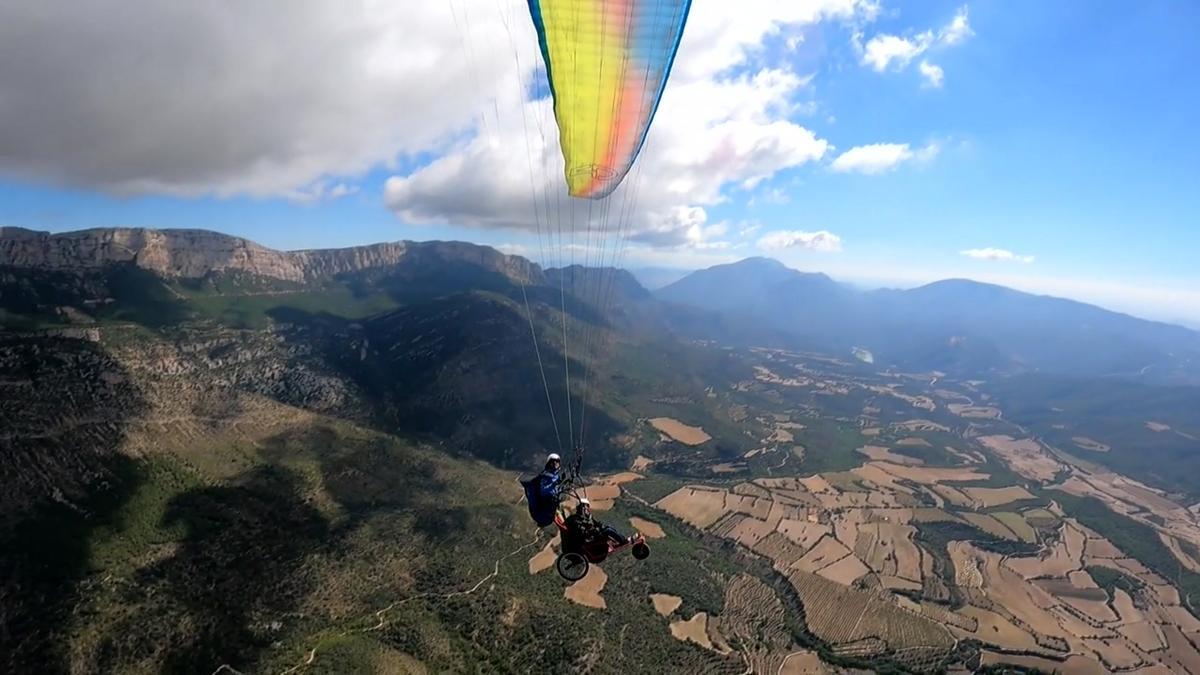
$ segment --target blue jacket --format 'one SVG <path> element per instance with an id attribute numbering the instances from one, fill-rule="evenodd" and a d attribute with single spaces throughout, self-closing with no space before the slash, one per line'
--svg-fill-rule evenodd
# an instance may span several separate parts
<path id="1" fill-rule="evenodd" d="M 543 527 L 553 522 L 559 501 L 559 492 L 560 472 L 546 470 L 537 476 L 527 481 L 522 481 L 530 514 L 539 527 Z"/>
<path id="2" fill-rule="evenodd" d="M 540 497 L 557 501 L 559 494 L 558 489 L 561 478 L 560 471 L 555 471 L 545 470 L 537 476 L 539 493 Z"/>

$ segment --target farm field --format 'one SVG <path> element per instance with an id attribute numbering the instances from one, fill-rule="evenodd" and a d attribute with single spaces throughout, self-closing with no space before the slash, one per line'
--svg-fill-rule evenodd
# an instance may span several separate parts
<path id="1" fill-rule="evenodd" d="M 966 487 L 961 489 L 965 494 L 983 507 L 991 507 L 1004 505 L 1016 501 L 1035 499 L 1034 495 L 1024 488 L 1017 486 L 1011 486 L 1002 488 L 976 487 Z"/>
<path id="2" fill-rule="evenodd" d="M 582 579 L 568 586 L 564 591 L 564 597 L 571 601 L 584 606 L 596 609 L 605 609 L 607 605 L 606 599 L 600 595 L 608 581 L 607 575 L 599 565 L 593 565 Z"/>
<path id="3" fill-rule="evenodd" d="M 681 597 L 665 594 L 656 594 L 650 594 L 650 597 L 655 609 L 660 615 L 667 616 L 676 610 L 681 605 L 682 601 Z"/>
<path id="4" fill-rule="evenodd" d="M 649 539 L 660 539 L 666 536 L 661 526 L 657 523 L 637 517 L 631 517 L 630 524 L 635 531 L 639 532 Z"/>
<path id="5" fill-rule="evenodd" d="M 1200 672 L 1200 619 L 1171 574 L 1155 573 L 1171 564 L 1188 571 L 1200 568 L 1200 532 L 1196 512 L 1159 490 L 1061 452 L 1006 421 L 998 405 L 978 403 L 982 396 L 975 386 L 935 379 L 939 391 L 923 393 L 917 376 L 885 384 L 870 375 L 837 373 L 839 366 L 760 349 L 768 363 L 731 390 L 740 408 L 772 430 L 784 419 L 804 421 L 787 432 L 807 453 L 781 471 L 761 461 L 764 451 L 749 453 L 717 482 L 688 481 L 650 502 L 659 512 L 766 562 L 796 595 L 798 606 L 784 609 L 809 632 L 817 647 L 810 656 L 835 664 L 922 669 L 948 667 L 967 652 L 986 665 L 1057 669 L 1061 672 Z M 708 614 L 706 636 L 715 650 L 714 629 L 736 646 L 753 643 L 735 623 L 747 623 L 757 604 L 763 620 L 780 612 L 770 600 L 748 603 L 727 594 L 726 613 Z M 1154 560 L 1127 539 L 1109 539 L 1097 513 L 1079 511 L 1078 499 L 1087 499 L 1149 531 L 1161 555 Z M 859 427 L 858 444 L 837 446 L 811 436 L 831 409 L 846 410 L 839 397 L 858 397 L 847 418 Z M 774 673 L 798 669 L 804 656 L 788 657 L 782 636 L 742 650 L 743 657 Z M 696 613 L 674 619 L 673 632 L 702 645 Z M 1080 435 L 1074 442 L 1089 453 L 1118 452 L 1091 437 Z M 822 455 L 831 447 L 844 454 L 834 470 Z M 737 582 L 740 595 L 749 595 L 750 581 Z M 756 437 L 779 441 L 776 430 Z"/>
<path id="6" fill-rule="evenodd" d="M 682 641 L 689 641 L 710 650 L 713 646 L 708 634 L 708 616 L 703 612 L 698 612 L 691 619 L 671 621 L 670 630 L 673 636 Z"/>
<path id="7" fill-rule="evenodd" d="M 654 418 L 648 421 L 654 428 L 681 443 L 688 445 L 699 445 L 708 441 L 712 438 L 700 427 L 690 426 L 671 418 Z"/>

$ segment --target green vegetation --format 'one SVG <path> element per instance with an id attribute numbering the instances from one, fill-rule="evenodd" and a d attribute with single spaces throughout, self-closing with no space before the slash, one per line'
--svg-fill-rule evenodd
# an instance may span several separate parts
<path id="1" fill-rule="evenodd" d="M 859 429 L 848 424 L 822 418 L 804 418 L 803 422 L 807 427 L 795 433 L 796 442 L 806 448 L 805 458 L 800 465 L 802 474 L 809 475 L 820 473 L 844 471 L 860 466 L 865 458 L 855 450 L 866 443 Z"/>
<path id="2" fill-rule="evenodd" d="M 185 307 L 171 288 L 152 272 L 132 266 L 114 266 L 97 271 L 89 271 L 77 274 L 36 270 L 22 270 L 20 275 L 0 275 L 0 308 L 3 312 L 1 328 L 12 330 L 35 327 L 52 327 L 78 323 L 103 322 L 132 322 L 155 328 L 175 324 L 186 319 L 188 315 Z"/>
<path id="3" fill-rule="evenodd" d="M 1143 583 L 1132 576 L 1108 567 L 1098 566 L 1089 566 L 1085 569 L 1098 586 L 1106 590 L 1110 597 L 1114 596 L 1114 591 L 1119 588 L 1133 596 L 1144 587 Z"/>
<path id="4" fill-rule="evenodd" d="M 0 329 L 16 332 L 22 332 L 57 327 L 63 322 L 57 318 L 48 315 L 34 316 L 15 312 L 0 306 Z"/>
<path id="5" fill-rule="evenodd" d="M 1182 600 L 1193 612 L 1197 614 L 1197 602 L 1200 598 L 1200 575 L 1189 570 L 1178 561 L 1152 528 L 1111 510 L 1101 501 L 1092 497 L 1079 497 L 1056 491 L 1052 494 L 1067 515 L 1076 518 L 1081 524 L 1094 530 L 1108 539 L 1117 547 L 1178 587 Z"/>
<path id="6" fill-rule="evenodd" d="M 687 484 L 685 480 L 651 472 L 646 474 L 645 478 L 623 485 L 623 489 L 635 496 L 651 504 L 661 499 Z"/>
<path id="7" fill-rule="evenodd" d="M 933 556 L 935 573 L 940 577 L 944 585 L 951 590 L 951 604 L 955 607 L 961 606 L 964 600 L 957 588 L 954 565 L 949 556 L 948 546 L 951 541 L 968 541 L 980 549 L 1004 555 L 1027 555 L 1037 553 L 1038 547 L 1033 544 L 1000 538 L 965 522 L 936 521 L 932 522 L 915 522 L 917 530 L 915 541 L 928 553 Z"/>
<path id="8" fill-rule="evenodd" d="M 1180 547 L 1184 554 L 1192 558 L 1193 560 L 1200 561 L 1200 547 L 1190 541 L 1190 540 L 1179 538 L 1177 540 Z"/>
<path id="9" fill-rule="evenodd" d="M 1059 517 L 1048 510 L 1044 508 L 1035 508 L 1023 512 L 1023 515 L 1028 523 L 1036 529 L 1051 529 L 1056 527 L 1060 521 Z"/>
<path id="10" fill-rule="evenodd" d="M 856 474 L 848 471 L 841 471 L 839 472 L 823 473 L 824 478 L 833 486 L 839 490 L 846 492 L 856 492 L 865 493 L 874 490 L 874 486 L 864 480 Z"/>
<path id="11" fill-rule="evenodd" d="M 213 672 L 223 664 L 242 672 L 280 672 L 316 653 L 309 672 L 405 671 L 416 663 L 433 672 L 661 672 L 666 668 L 707 673 L 742 672 L 745 663 L 674 639 L 646 596 L 653 591 L 681 597 L 678 618 L 723 613 L 729 580 L 746 573 L 768 583 L 789 609 L 783 621 L 794 639 L 834 662 L 896 672 L 904 662 L 894 653 L 860 664 L 809 634 L 797 593 L 767 560 L 628 498 L 600 517 L 625 531 L 634 515 L 659 523 L 667 533 L 644 562 L 622 553 L 606 561 L 605 611 L 564 601 L 564 584 L 551 570 L 529 575 L 527 562 L 553 532 L 530 528 L 511 470 L 534 470 L 544 452 L 576 444 L 563 427 L 567 398 L 592 475 L 624 467 L 639 453 L 659 461 L 645 479 L 624 488 L 651 503 L 684 485 L 689 475 L 722 484 L 755 476 L 823 473 L 844 491 L 871 488 L 850 471 L 865 460 L 855 449 L 875 442 L 934 466 L 962 464 L 946 447 L 970 442 L 952 433 L 888 431 L 887 422 L 926 417 L 962 430 L 967 422 L 942 409 L 926 414 L 905 401 L 847 383 L 903 381 L 903 392 L 927 396 L 920 382 L 886 377 L 861 364 L 676 341 L 653 305 L 633 301 L 609 317 L 550 286 L 530 287 L 531 317 L 512 280 L 497 272 L 426 256 L 415 268 L 375 270 L 306 285 L 232 272 L 169 282 L 131 264 L 70 275 L 34 272 L 0 278 L 0 326 L 14 330 L 95 323 L 105 330 L 95 352 L 111 349 L 138 364 L 131 376 L 113 359 L 33 336 L 4 381 L 41 392 L 39 417 L 102 421 L 58 438 L 55 429 L 34 428 L 30 463 L 17 443 L 13 465 L 32 478 L 17 488 L 44 495 L 49 484 L 63 496 L 0 524 L 0 671 Z M 1037 405 L 1092 396 L 1073 389 L 1044 395 L 1022 410 L 1040 435 L 1082 433 L 1121 448 L 1149 439 L 1156 463 L 1175 459 L 1176 488 L 1184 492 L 1196 447 L 1175 431 L 1144 437 L 1142 415 L 1192 433 L 1193 420 L 1179 413 L 1191 392 L 1182 390 L 1169 415 L 1122 411 L 1119 429 L 1102 420 L 1116 403 L 1103 395 L 1066 430 L 1053 430 L 1062 417 L 1038 415 Z M 1183 588 L 1185 600 L 1200 597 L 1200 577 L 1180 568 L 1150 529 L 1091 502 L 1053 495 L 1068 511 Z M 1026 539 L 1016 543 L 957 522 L 920 522 L 917 537 L 947 587 L 954 587 L 946 543 L 961 539 L 1004 554 L 1033 553 L 1033 535 L 1018 512 L 1048 502 L 1042 491 L 1036 499 L 987 509 Z M 292 406 L 300 425 L 266 439 L 240 428 L 228 443 L 218 430 L 189 445 L 186 433 L 136 461 L 120 453 L 163 418 L 237 429 L 241 410 L 258 404 Z M 660 440 L 637 421 L 656 415 L 704 427 L 713 440 L 694 447 Z M 779 451 L 758 455 L 737 475 L 712 474 L 715 462 L 740 462 L 784 421 L 804 424 Z M 784 376 L 829 377 L 821 386 L 769 386 L 753 378 L 757 362 Z M 986 479 L 965 485 L 1003 487 L 1027 482 L 988 453 Z M 1110 592 L 1138 581 L 1097 567 L 1091 573 Z M 163 363 L 187 381 L 180 399 L 155 370 Z M 141 386 L 164 401 L 162 406 L 110 394 Z M 59 411 L 96 392 L 109 392 L 104 405 Z M 87 362 L 56 381 L 45 363 Z M 1141 460 L 1121 452 L 1092 459 L 1136 467 Z M 529 339 L 531 322 L 545 367 L 545 389 Z M 885 435 L 867 439 L 859 429 L 864 414 Z M 969 420 L 974 430 L 1005 428 L 1007 421 Z M 930 446 L 896 446 L 895 440 L 921 436 Z M 1031 510 L 1029 520 L 1044 527 L 1057 521 Z M 602 345 L 587 352 L 579 343 L 585 335 Z M 935 578 L 925 591 L 948 598 Z M 558 430 L 546 410 L 547 395 L 556 409 Z M 41 475 L 65 466 L 65 477 Z M 572 318 L 564 338 L 562 311 Z"/>
<path id="12" fill-rule="evenodd" d="M 621 582 L 640 582 L 646 584 L 642 594 L 661 593 L 680 596 L 684 601 L 677 613 L 686 618 L 698 611 L 705 611 L 711 616 L 719 615 L 724 605 L 725 585 L 728 580 L 741 571 L 720 549 L 689 533 L 683 523 L 662 512 L 626 500 L 618 503 L 614 510 L 603 514 L 603 520 L 622 530 L 629 531 L 629 517 L 636 516 L 660 524 L 667 536 L 662 539 L 650 540 L 652 556 L 643 563 L 632 563 Z"/>
<path id="13" fill-rule="evenodd" d="M 363 296 L 356 295 L 348 286 L 334 285 L 320 290 L 298 290 L 258 295 L 217 295 L 194 293 L 188 297 L 187 305 L 198 318 L 209 319 L 225 325 L 237 328 L 261 328 L 271 323 L 273 314 L 282 309 L 298 310 L 314 315 L 327 315 L 347 319 L 358 319 L 394 309 L 399 305 L 384 293 L 374 293 Z"/>
<path id="14" fill-rule="evenodd" d="M 981 452 L 987 461 L 981 465 L 972 465 L 977 472 L 989 474 L 989 478 L 973 481 L 956 481 L 954 485 L 958 487 L 983 487 L 1000 488 L 1014 486 L 1028 486 L 1029 480 L 1013 471 L 1001 460 L 988 451 Z M 1012 508 L 1012 505 L 1005 505 L 1004 508 Z M 1038 503 L 1044 505 L 1047 501 L 1040 501 Z"/>
<path id="15" fill-rule="evenodd" d="M 312 672 L 361 672 L 420 662 L 432 672 L 513 672 L 566 668 L 590 658 L 605 672 L 661 672 L 668 664 L 706 672 L 735 671 L 736 661 L 674 639 L 647 599 L 650 591 L 682 596 L 682 613 L 721 612 L 725 580 L 738 571 L 722 549 L 687 536 L 676 523 L 627 499 L 603 518 L 625 530 L 632 514 L 660 521 L 669 537 L 651 542 L 655 553 L 645 562 L 623 553 L 605 562 L 607 611 L 591 610 L 563 600 L 563 582 L 550 570 L 531 577 L 526 561 L 547 541 L 547 532 L 536 542 L 509 475 L 471 461 L 453 459 L 340 423 L 324 423 L 283 433 L 256 447 L 213 448 L 216 458 L 255 455 L 242 472 L 216 481 L 165 456 L 142 462 L 123 460 L 119 475 L 80 512 L 55 504 L 29 517 L 0 541 L 8 552 L 0 566 L 6 580 L 20 574 L 22 591 L 0 612 L 17 611 L 28 625 L 7 623 L 9 629 L 53 628 L 43 640 L 6 655 L 3 664 L 15 673 L 54 664 L 106 670 L 211 672 L 224 662 L 244 672 L 278 672 L 300 662 L 311 649 L 318 650 Z M 70 581 L 86 577 L 107 581 L 76 586 Z"/>
<path id="16" fill-rule="evenodd" d="M 931 466 L 955 466 L 960 465 L 964 462 L 960 457 L 947 450 L 947 446 L 952 447 L 962 447 L 963 439 L 952 433 L 937 431 L 909 431 L 897 428 L 884 430 L 882 434 L 870 440 L 870 444 L 887 446 L 892 452 L 918 459 Z M 917 438 L 924 440 L 928 445 L 897 444 L 899 440 Z M 905 419 L 911 419 L 912 415 L 910 412 Z M 955 420 L 948 420 L 946 424 L 951 424 Z"/>
<path id="17" fill-rule="evenodd" d="M 758 424 L 745 420 L 736 423 L 730 416 L 728 403 L 721 397 L 706 394 L 709 387 L 721 388 L 722 382 L 733 382 L 748 374 L 748 368 L 733 353 L 715 348 L 657 340 L 649 340 L 635 344 L 625 344 L 614 347 L 604 368 L 610 392 L 627 409 L 636 411 L 641 418 L 670 417 L 689 425 L 701 426 L 713 439 L 698 447 L 676 446 L 679 451 L 702 452 L 708 457 L 723 459 L 737 458 L 756 446 L 754 440 L 746 436 L 747 425 L 757 430 Z"/>
<path id="18" fill-rule="evenodd" d="M 989 384 L 989 390 L 998 398 L 1008 419 L 1030 428 L 1050 444 L 1066 449 L 1074 449 L 1073 436 L 1086 436 L 1111 446 L 1110 452 L 1087 452 L 1086 459 L 1147 483 L 1182 495 L 1187 504 L 1200 500 L 1200 430 L 1195 413 L 1200 407 L 1200 386 L 1157 386 L 1109 378 L 1103 380 L 1030 375 L 1009 378 Z M 1166 423 L 1172 430 L 1156 432 L 1147 427 L 1146 422 Z"/>
<path id="19" fill-rule="evenodd" d="M 1027 543 L 1035 543 L 1037 540 L 1037 535 L 1034 529 L 1021 514 L 1011 511 L 997 511 L 989 513 L 1016 534 L 1021 540 Z"/>
<path id="20" fill-rule="evenodd" d="M 117 514 L 136 489 L 142 472 L 132 460 L 117 458 L 107 463 L 106 487 L 92 492 L 74 508 L 60 502 L 50 502 L 38 505 L 14 522 L 7 519 L 0 524 L 0 587 L 4 589 L 5 601 L 0 606 L 0 668 L 3 672 L 70 671 L 70 657 L 64 637 L 85 578 L 96 573 L 89 544 L 95 530 L 116 525 L 120 520 Z M 8 635 L 24 637 L 19 641 L 10 643 Z"/>
<path id="21" fill-rule="evenodd" d="M 652 542 L 652 557 L 643 564 L 633 563 L 634 576 L 619 578 L 618 583 L 642 573 L 653 575 L 651 587 L 641 593 L 663 592 L 680 596 L 685 601 L 675 613 L 683 618 L 690 617 L 696 610 L 719 614 L 724 605 L 724 585 L 737 574 L 749 574 L 763 582 L 774 591 L 785 607 L 784 626 L 798 646 L 816 651 L 824 662 L 852 668 L 868 668 L 877 673 L 903 673 L 921 671 L 906 664 L 911 654 L 885 653 L 863 658 L 842 653 L 810 632 L 805 621 L 805 607 L 795 589 L 784 575 L 777 572 L 766 559 L 748 552 L 738 544 L 697 529 L 664 512 L 647 509 L 635 503 L 619 502 L 616 511 L 623 515 L 635 515 L 660 523 L 668 538 Z M 653 563 L 664 556 L 670 556 L 677 559 L 660 571 L 655 571 Z M 616 518 L 606 517 L 615 524 Z"/>
<path id="22" fill-rule="evenodd" d="M 893 452 L 920 460 L 929 466 L 957 466 L 963 462 L 960 458 L 946 450 L 940 439 L 929 440 L 932 446 L 914 445 L 901 445 L 891 444 L 889 449 Z"/>
<path id="23" fill-rule="evenodd" d="M 89 567 L 94 570 L 122 573 L 130 573 L 137 560 L 149 550 L 181 540 L 186 534 L 179 522 L 166 525 L 172 500 L 181 494 L 201 487 L 201 482 L 177 463 L 166 459 L 155 458 L 129 465 L 134 473 L 127 480 L 131 488 L 120 505 L 113 509 L 103 522 L 97 524 L 87 538 L 89 549 Z"/>

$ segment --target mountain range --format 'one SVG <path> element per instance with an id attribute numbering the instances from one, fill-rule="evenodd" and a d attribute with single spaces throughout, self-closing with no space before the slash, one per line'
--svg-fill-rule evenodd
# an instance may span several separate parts
<path id="1" fill-rule="evenodd" d="M 525 467 L 538 456 L 587 441 L 595 468 L 628 465 L 624 449 L 613 439 L 636 418 L 614 378 L 632 358 L 653 386 L 673 387 L 670 371 L 691 354 L 686 344 L 676 344 L 670 321 L 655 310 L 662 305 L 623 270 L 542 269 L 522 258 L 463 242 L 395 242 L 349 249 L 282 252 L 211 231 L 100 229 L 58 235 L 6 227 L 0 233 L 0 370 L 7 368 L 23 393 L 0 406 L 0 421 L 40 438 L 55 434 L 54 399 L 31 398 L 33 381 L 58 382 L 60 388 L 84 387 L 88 395 L 121 393 L 104 384 L 107 371 L 134 372 L 144 389 L 163 372 L 188 374 L 192 387 L 152 397 L 160 417 L 177 418 L 200 408 L 254 410 L 242 397 L 262 397 L 310 412 L 435 440 L 452 451 L 506 466 Z M 93 461 L 71 447 L 50 443 L 44 451 L 25 444 L 10 454 L 26 466 L 15 473 L 0 503 L 0 515 L 52 493 L 75 494 L 101 474 L 108 449 Z M 668 313 L 678 325 L 696 324 L 696 333 L 720 330 L 721 320 L 685 307 Z M 36 360 L 36 354 L 64 350 L 71 375 Z M 135 409 L 121 399 L 89 403 L 89 410 Z M 644 396 L 651 387 L 627 388 L 630 396 Z"/>
<path id="2" fill-rule="evenodd" d="M 999 286 L 962 279 L 950 279 L 907 290 L 858 290 L 820 274 L 798 272 L 768 258 L 754 258 L 697 271 L 657 291 L 656 296 L 666 301 L 735 316 L 787 334 L 795 346 L 846 353 L 854 349 L 869 351 L 876 363 L 905 369 L 934 370 L 980 378 L 1024 372 L 1144 378 L 1160 382 L 1194 383 L 1200 380 L 1200 333 L 1179 326 L 1140 319 L 1072 300 L 1028 294 Z"/>
<path id="3" fill-rule="evenodd" d="M 224 234 L 191 230 L 96 229 L 59 235 L 5 227 L 0 236 L 0 551 L 0 672 L 85 672 L 279 672 L 316 661 L 315 670 L 405 672 L 412 657 L 438 672 L 525 672 L 596 664 L 597 672 L 744 672 L 741 659 L 678 641 L 644 597 L 652 590 L 685 597 L 685 613 L 721 616 L 728 579 L 756 565 L 715 542 L 668 527 L 649 566 L 622 555 L 606 563 L 608 621 L 591 621 L 527 561 L 543 544 L 531 538 L 514 474 L 537 467 L 547 452 L 586 448 L 588 473 L 624 470 L 653 454 L 654 467 L 636 486 L 638 501 L 616 506 L 622 517 L 660 517 L 643 505 L 755 455 L 771 419 L 727 398 L 758 382 L 751 354 L 774 369 L 777 352 L 730 349 L 736 345 L 828 350 L 845 362 L 871 354 L 876 364 L 847 367 L 847 378 L 926 383 L 887 369 L 942 370 L 986 378 L 1014 421 L 1066 446 L 1078 417 L 1105 431 L 1115 450 L 1096 460 L 1192 495 L 1194 387 L 1158 387 L 1150 379 L 1185 378 L 1196 334 L 1082 305 L 964 281 L 949 281 L 910 291 L 860 291 L 759 258 L 697 272 L 652 293 L 622 269 L 546 268 L 483 246 L 458 242 L 398 242 L 335 250 L 280 252 Z M 811 412 L 799 393 L 795 401 L 771 398 L 779 415 L 808 415 L 790 429 L 812 435 L 786 455 L 807 470 L 857 463 L 858 432 L 833 433 L 837 423 Z M 702 426 L 710 440 L 694 447 L 667 446 L 646 420 L 667 417 Z M 904 419 L 914 414 L 909 402 L 873 392 L 874 411 Z M 869 403 L 854 396 L 818 397 L 842 413 L 856 417 Z"/>

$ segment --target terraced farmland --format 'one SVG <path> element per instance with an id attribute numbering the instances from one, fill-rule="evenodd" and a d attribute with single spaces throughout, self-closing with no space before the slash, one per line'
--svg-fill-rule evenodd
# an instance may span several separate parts
<path id="1" fill-rule="evenodd" d="M 876 657 L 908 650 L 920 655 L 920 660 L 925 663 L 929 658 L 940 663 L 948 658 L 955 645 L 955 639 L 944 626 L 926 617 L 900 607 L 892 601 L 874 592 L 851 588 L 816 575 L 797 570 L 789 573 L 788 578 L 804 603 L 808 627 L 816 635 L 835 647 L 855 648 L 855 656 Z"/>

